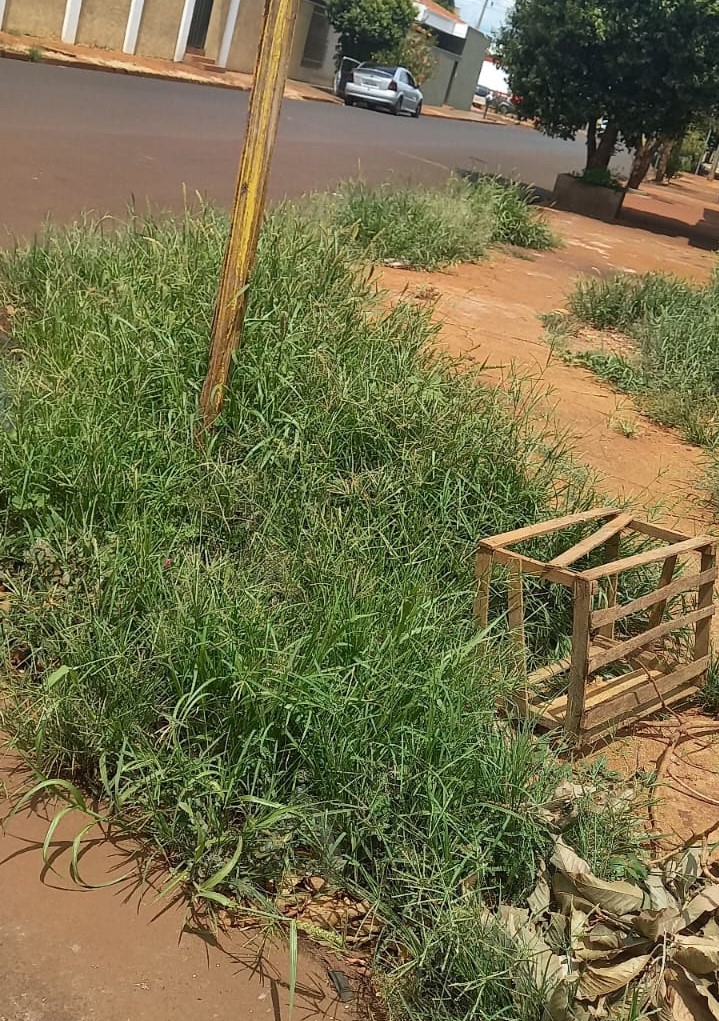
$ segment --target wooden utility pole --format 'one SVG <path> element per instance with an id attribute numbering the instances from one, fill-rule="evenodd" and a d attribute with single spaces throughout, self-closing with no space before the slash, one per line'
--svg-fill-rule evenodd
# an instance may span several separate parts
<path id="1" fill-rule="evenodd" d="M 249 277 L 254 264 L 279 116 L 288 70 L 291 46 L 299 0 L 265 0 L 263 21 L 249 106 L 248 122 L 240 162 L 229 235 L 223 264 L 214 316 L 209 364 L 200 399 L 200 411 L 203 430 L 211 427 L 222 409 L 233 356 L 240 339 L 244 321 Z"/>

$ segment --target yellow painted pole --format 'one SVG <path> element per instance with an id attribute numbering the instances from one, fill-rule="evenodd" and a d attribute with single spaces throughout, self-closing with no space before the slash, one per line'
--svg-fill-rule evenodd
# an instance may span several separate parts
<path id="1" fill-rule="evenodd" d="M 249 106 L 248 122 L 240 162 L 230 229 L 219 286 L 213 324 L 209 364 L 200 399 L 200 412 L 203 429 L 211 427 L 222 409 L 233 356 L 240 339 L 244 321 L 248 282 L 255 259 L 280 111 L 287 76 L 292 42 L 299 0 L 265 0 L 263 21 Z"/>

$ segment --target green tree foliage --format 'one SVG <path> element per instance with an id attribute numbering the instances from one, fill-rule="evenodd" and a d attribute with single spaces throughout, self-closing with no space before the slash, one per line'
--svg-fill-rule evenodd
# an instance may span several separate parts
<path id="1" fill-rule="evenodd" d="M 606 167 L 619 138 L 634 150 L 650 139 L 680 138 L 695 118 L 715 105 L 719 78 L 719 0 L 518 0 L 499 41 L 500 61 L 507 71 L 512 90 L 519 98 L 519 113 L 534 119 L 539 129 L 552 136 L 573 139 L 578 131 L 588 125 L 587 168 Z M 600 117 L 607 117 L 607 128 L 598 139 L 596 125 Z"/>
<path id="2" fill-rule="evenodd" d="M 405 67 L 411 72 L 418 84 L 422 83 L 433 74 L 437 64 L 437 60 L 434 53 L 434 37 L 431 32 L 414 24 L 401 43 L 393 48 L 380 51 L 371 56 L 379 63 Z"/>
<path id="3" fill-rule="evenodd" d="M 331 23 L 340 36 L 338 54 L 361 60 L 369 60 L 382 51 L 392 50 L 402 44 L 415 20 L 416 10 L 413 0 L 327 0 L 327 13 Z"/>
<path id="4" fill-rule="evenodd" d="M 435 0 L 436 3 L 447 10 L 451 11 L 455 11 L 455 5 L 454 0 Z"/>

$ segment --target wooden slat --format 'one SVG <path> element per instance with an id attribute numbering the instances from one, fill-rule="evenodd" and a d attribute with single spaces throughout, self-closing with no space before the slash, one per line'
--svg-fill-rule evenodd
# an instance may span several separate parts
<path id="1" fill-rule="evenodd" d="M 655 641 L 679 629 L 709 618 L 713 615 L 715 608 L 711 605 L 666 621 L 656 627 L 615 645 L 614 647 L 592 656 L 589 663 L 589 674 L 594 673 L 612 663 L 626 658 L 634 651 L 645 647 Z"/>
<path id="2" fill-rule="evenodd" d="M 521 568 L 516 564 L 511 564 L 509 568 L 508 611 L 508 620 L 510 631 L 510 638 L 514 648 L 516 666 L 522 680 L 522 687 L 516 696 L 517 705 L 522 715 L 526 715 L 528 702 L 526 652 L 524 618 L 523 584 Z"/>
<path id="3" fill-rule="evenodd" d="M 681 577 L 661 590 L 656 590 L 625 604 L 595 611 L 591 618 L 591 630 L 595 631 L 607 624 L 647 609 L 659 602 L 665 602 L 682 593 L 698 589 L 702 585 L 715 581 L 719 572 L 715 568 L 705 572 Z"/>
<path id="4" fill-rule="evenodd" d="M 696 697 L 701 689 L 691 682 L 679 686 L 665 696 L 659 701 L 644 706 L 631 714 L 631 717 L 620 720 L 613 718 L 607 721 L 581 733 L 575 746 L 576 750 L 588 749 L 600 742 L 609 740 L 622 731 L 648 717 L 656 716 L 669 707 L 680 702 L 685 702 Z"/>
<path id="5" fill-rule="evenodd" d="M 569 671 L 571 664 L 571 657 L 567 657 L 553 663 L 537 669 L 528 676 L 528 682 L 531 686 L 536 687 L 544 682 Z M 616 643 L 610 640 L 606 640 L 599 636 L 596 640 L 590 644 L 590 656 L 595 653 L 608 648 L 613 647 Z"/>
<path id="6" fill-rule="evenodd" d="M 475 559 L 475 574 L 477 581 L 477 586 L 473 609 L 474 619 L 481 629 L 486 628 L 488 623 L 489 605 L 493 560 L 493 555 L 479 550 Z"/>
<path id="7" fill-rule="evenodd" d="M 619 559 L 621 550 L 621 537 L 619 532 L 608 540 L 605 547 L 606 561 L 611 562 Z M 618 583 L 618 575 L 612 575 L 607 580 L 606 600 L 607 608 L 611 608 L 615 606 L 617 601 Z M 614 622 L 608 622 L 600 630 L 600 636 L 611 640 L 614 636 Z"/>
<path id="8" fill-rule="evenodd" d="M 702 661 L 711 654 L 711 621 L 708 615 L 706 618 L 701 619 L 696 628 L 694 648 L 694 661 Z M 714 606 L 714 580 L 702 584 L 699 589 L 698 596 L 698 609 L 702 611 L 713 610 Z M 714 547 L 702 551 L 701 559 L 701 571 L 709 573 L 716 568 L 716 551 Z"/>
<path id="9" fill-rule="evenodd" d="M 612 507 L 604 507 L 596 509 L 569 515 L 513 530 L 508 532 L 492 536 L 482 540 L 483 543 L 492 547 L 502 547 L 518 543 L 525 540 L 541 536 L 589 521 L 607 518 L 620 513 L 619 509 Z"/>
<path id="10" fill-rule="evenodd" d="M 699 689 L 692 681 L 708 667 L 709 657 L 704 660 L 685 664 L 668 674 L 664 674 L 660 671 L 636 670 L 616 678 L 590 684 L 585 705 L 585 717 L 586 725 L 582 733 L 582 739 L 624 727 L 637 720 L 660 711 L 663 706 L 690 695 Z M 567 696 L 563 695 L 547 704 L 532 703 L 528 711 L 533 714 L 537 725 L 550 729 L 564 726 L 566 718 Z"/>
<path id="11" fill-rule="evenodd" d="M 565 552 L 549 561 L 552 566 L 567 567 L 586 556 L 595 549 L 607 542 L 623 530 L 632 520 L 632 514 L 619 514 L 596 532 L 573 546 Z"/>
<path id="12" fill-rule="evenodd" d="M 593 589 L 592 583 L 582 578 L 577 578 L 573 593 L 573 611 L 572 656 L 569 677 L 566 722 L 566 730 L 570 736 L 576 737 L 581 729 L 584 711 L 590 653 L 589 621 L 592 607 Z"/>
<path id="13" fill-rule="evenodd" d="M 634 519 L 630 524 L 629 528 L 642 534 L 670 543 L 676 543 L 681 542 L 691 537 L 684 533 L 662 527 L 655 524 Z"/>
<path id="14" fill-rule="evenodd" d="M 665 558 L 657 588 L 664 591 L 672 582 L 678 561 L 678 557 L 676 555 Z M 667 599 L 665 598 L 656 603 L 650 615 L 648 624 L 650 628 L 657 626 L 661 623 L 666 609 Z"/>
<path id="15" fill-rule="evenodd" d="M 602 697 L 610 699 L 615 691 L 621 692 L 626 684 L 641 678 L 649 678 L 651 672 L 645 668 L 633 670 L 618 677 L 589 683 L 584 706 L 592 706 L 596 700 L 596 693 L 600 691 L 604 693 Z M 549 702 L 542 704 L 535 701 L 534 703 L 542 714 L 553 717 L 566 715 L 567 694 L 563 694 L 554 698 Z"/>
<path id="16" fill-rule="evenodd" d="M 714 546 L 715 540 L 707 536 L 699 536 L 673 545 L 658 549 L 648 550 L 641 553 L 581 572 L 583 577 L 589 580 L 598 580 L 608 576 L 651 564 L 675 555 L 692 552 L 697 552 L 704 548 Z"/>
<path id="17" fill-rule="evenodd" d="M 567 657 L 552 664 L 534 670 L 527 678 L 528 686 L 532 687 L 536 687 L 547 681 L 568 671 L 571 666 L 571 658 Z"/>
<path id="18" fill-rule="evenodd" d="M 615 639 L 602 635 L 597 635 L 594 640 L 592 650 L 593 653 L 597 649 L 606 649 L 615 647 L 617 643 Z"/>
<path id="19" fill-rule="evenodd" d="M 684 702 L 696 696 L 700 690 L 693 682 L 687 682 L 676 687 L 661 698 L 645 704 L 638 708 L 630 714 L 625 714 L 624 719 L 611 718 L 581 733 L 576 746 L 577 749 L 588 749 L 599 742 L 612 738 L 618 733 L 648 717 L 655 716 L 667 708 L 679 702 Z M 543 725 L 541 718 L 538 725 Z"/>
<path id="20" fill-rule="evenodd" d="M 662 669 L 660 655 L 653 651 L 636 651 L 628 655 L 627 662 L 634 664 L 635 669 L 639 670 L 640 668 L 645 670 Z M 592 641 L 590 653 L 593 654 L 595 650 L 615 648 L 619 643 L 615 638 L 609 639 L 599 633 Z"/>
<path id="21" fill-rule="evenodd" d="M 575 581 L 579 574 L 565 569 L 552 567 L 545 563 L 508 550 L 485 547 L 482 542 L 479 549 L 484 552 L 492 552 L 496 562 L 506 566 L 517 564 L 521 569 L 523 573 L 539 577 L 545 580 L 569 587 L 573 587 Z"/>
<path id="22" fill-rule="evenodd" d="M 585 712 L 585 729 L 591 730 L 610 721 L 615 722 L 617 726 L 625 725 L 625 721 L 635 719 L 646 711 L 657 711 L 681 689 L 706 670 L 708 663 L 708 656 L 701 660 L 684 664 L 667 675 L 653 670 L 650 676 L 639 677 L 613 692 L 610 697 L 599 689 L 593 696 L 591 706 L 588 702 Z"/>

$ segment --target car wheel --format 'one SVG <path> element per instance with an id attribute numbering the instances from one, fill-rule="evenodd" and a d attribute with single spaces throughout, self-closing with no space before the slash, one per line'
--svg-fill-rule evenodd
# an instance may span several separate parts
<path id="1" fill-rule="evenodd" d="M 420 101 L 417 106 L 415 112 L 414 110 L 413 117 L 417 119 L 420 115 L 422 110 L 422 101 Z"/>
<path id="2" fill-rule="evenodd" d="M 354 100 L 351 98 L 345 95 L 344 100 L 344 105 L 350 107 L 354 105 Z"/>
<path id="3" fill-rule="evenodd" d="M 397 116 L 402 112 L 403 108 L 403 102 L 401 96 L 394 105 L 390 107 L 390 111 L 393 115 Z"/>

